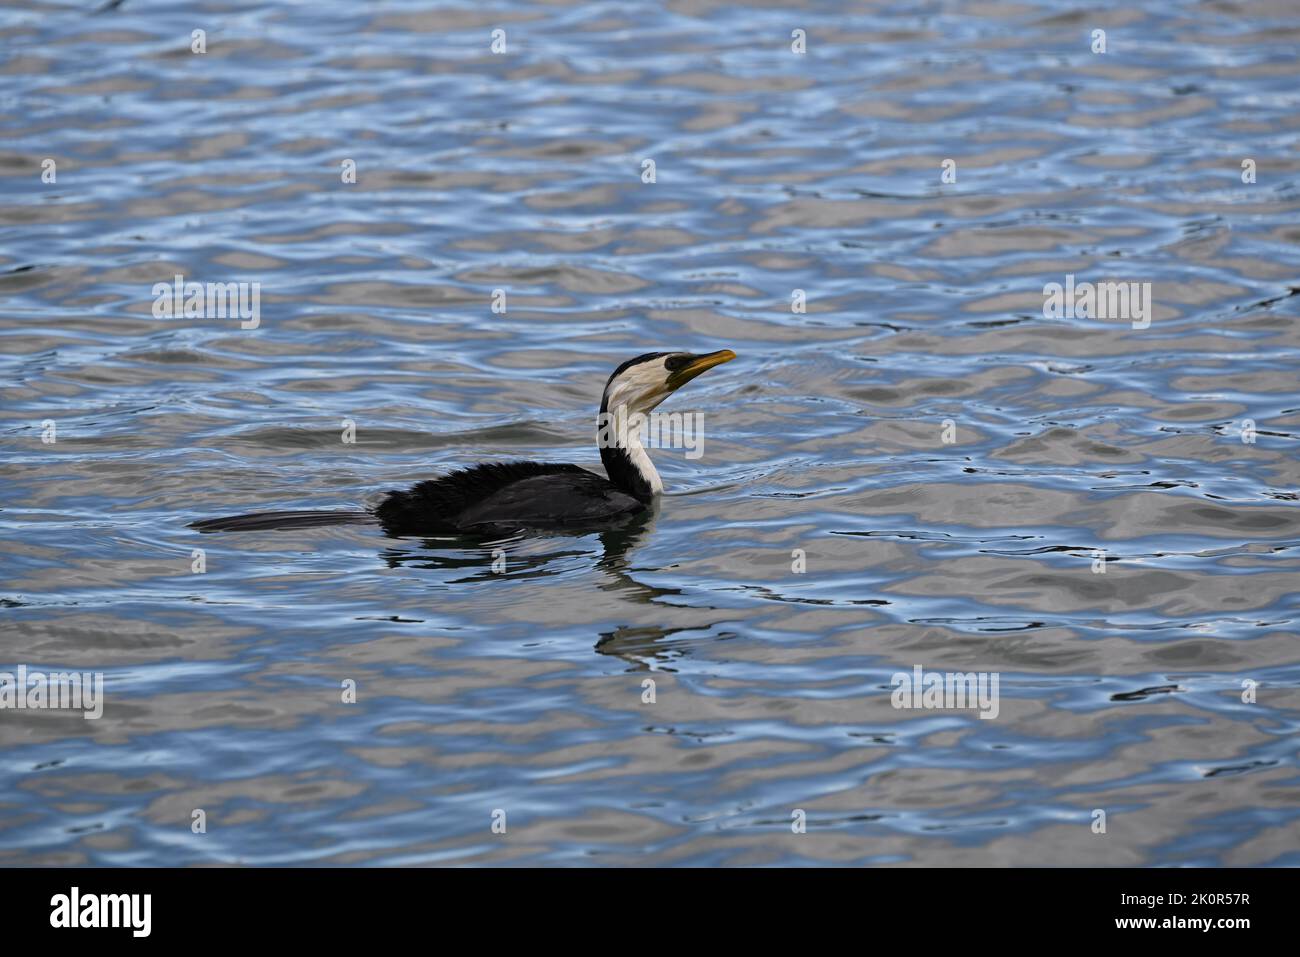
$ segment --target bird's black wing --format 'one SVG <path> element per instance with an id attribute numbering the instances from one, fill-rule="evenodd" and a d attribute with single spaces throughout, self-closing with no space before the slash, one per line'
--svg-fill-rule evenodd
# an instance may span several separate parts
<path id="1" fill-rule="evenodd" d="M 458 527 L 468 531 L 483 529 L 552 529 L 600 526 L 645 509 L 644 503 L 613 485 L 606 479 L 584 470 L 536 475 L 506 485 L 462 511 L 457 518 Z"/>
<path id="2" fill-rule="evenodd" d="M 547 499 L 562 489 L 586 489 L 593 495 L 601 488 L 618 492 L 606 479 L 572 464 L 518 461 L 498 463 L 484 463 L 450 473 L 440 478 L 421 482 L 406 491 L 392 491 L 374 512 L 389 533 L 402 535 L 461 533 L 471 527 L 503 520 L 509 523 L 528 523 L 549 517 L 551 525 L 566 503 Z M 507 495 L 507 489 L 526 484 Z"/>

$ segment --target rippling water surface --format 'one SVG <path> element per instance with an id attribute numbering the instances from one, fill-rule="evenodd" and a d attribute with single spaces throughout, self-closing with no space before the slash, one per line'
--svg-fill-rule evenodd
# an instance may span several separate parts
<path id="1" fill-rule="evenodd" d="M 99 721 L 65 711 L 0 710 L 0 862 L 54 864 L 1299 864 L 1300 472 L 1300 9 L 1293 3 L 813 3 L 174 4 L 86 2 L 11 5 L 0 12 L 0 666 L 104 672 L 106 703 Z M 663 409 L 705 413 L 704 454 L 654 453 L 668 490 L 656 515 L 612 534 L 505 541 L 506 572 L 494 574 L 492 549 L 391 537 L 366 527 L 198 536 L 193 518 L 262 509 L 358 506 L 385 490 L 484 458 L 531 457 L 599 466 L 591 434 L 601 387 L 614 365 L 645 350 L 730 348 L 740 358 L 693 383 Z M 1000 713 L 893 708 L 891 675 L 914 668 L 999 674 Z M 154 318 L 152 287 L 179 274 L 196 281 L 261 283 L 260 326 L 219 318 Z M 1152 322 L 1043 316 L 1045 283 L 1151 282 Z"/>

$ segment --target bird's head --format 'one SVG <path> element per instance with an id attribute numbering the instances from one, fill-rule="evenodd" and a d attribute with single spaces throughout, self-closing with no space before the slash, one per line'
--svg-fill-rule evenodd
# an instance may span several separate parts
<path id="1" fill-rule="evenodd" d="M 602 413 L 623 407 L 626 414 L 640 413 L 647 414 L 683 385 L 709 369 L 736 358 L 734 351 L 726 349 L 704 354 L 693 354 L 682 352 L 647 353 L 625 362 L 612 373 L 605 388 L 601 408 Z"/>

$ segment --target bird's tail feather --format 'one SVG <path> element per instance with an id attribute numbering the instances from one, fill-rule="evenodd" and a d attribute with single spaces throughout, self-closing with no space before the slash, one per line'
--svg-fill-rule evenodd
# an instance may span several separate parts
<path id="1" fill-rule="evenodd" d="M 377 520 L 368 512 L 361 510 L 324 510 L 320 511 L 273 511 L 201 520 L 192 523 L 188 526 L 201 532 L 270 530 L 275 529 L 302 529 L 349 524 L 371 524 Z"/>

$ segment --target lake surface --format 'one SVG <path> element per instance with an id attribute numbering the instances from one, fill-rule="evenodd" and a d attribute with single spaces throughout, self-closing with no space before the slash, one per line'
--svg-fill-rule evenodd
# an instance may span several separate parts
<path id="1" fill-rule="evenodd" d="M 123 4 L 96 14 L 94 0 L 0 10 L 0 670 L 102 672 L 103 717 L 66 710 L 0 709 L 0 864 L 1300 865 L 1300 454 L 1300 9 L 1293 3 L 610 4 Z M 538 458 L 599 468 L 592 431 L 602 385 L 616 364 L 647 350 L 737 351 L 661 408 L 704 413 L 703 455 L 653 452 L 667 489 L 656 515 L 607 535 L 517 537 L 492 547 L 386 537 L 371 526 L 199 536 L 193 519 L 273 508 L 356 507 L 409 483 L 487 458 Z M 893 707 L 894 674 L 914 670 L 997 675 L 999 712 Z M 155 283 L 260 283 L 258 327 L 227 317 L 154 317 Z M 1044 313 L 1046 285 L 1150 282 L 1149 321 Z"/>

